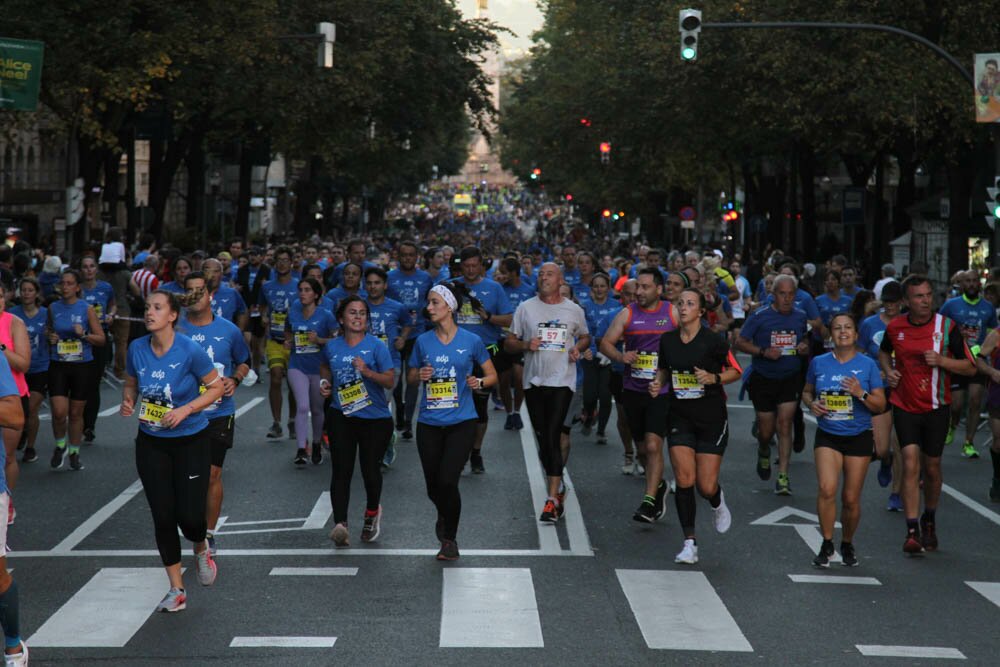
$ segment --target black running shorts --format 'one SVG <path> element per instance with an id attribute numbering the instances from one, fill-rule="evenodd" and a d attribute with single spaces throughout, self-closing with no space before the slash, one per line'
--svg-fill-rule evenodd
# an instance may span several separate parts
<path id="1" fill-rule="evenodd" d="M 849 436 L 832 434 L 817 428 L 814 447 L 817 449 L 823 447 L 831 448 L 845 456 L 856 456 L 870 458 L 874 450 L 873 431 L 869 430 L 856 435 Z"/>
<path id="2" fill-rule="evenodd" d="M 797 373 L 786 378 L 778 379 L 767 378 L 754 371 L 749 378 L 749 392 L 755 411 L 765 413 L 776 412 L 778 405 L 786 403 L 798 403 L 802 386 L 800 382 L 800 377 Z"/>
<path id="3" fill-rule="evenodd" d="M 899 443 L 902 448 L 912 445 L 917 445 L 923 454 L 936 458 L 941 456 L 944 448 L 944 443 L 950 424 L 950 405 L 944 405 L 934 410 L 923 413 L 912 413 L 902 409 L 897 406 L 893 406 L 893 421 Z"/>
<path id="4" fill-rule="evenodd" d="M 211 453 L 211 465 L 222 468 L 223 466 L 227 451 L 233 447 L 234 435 L 234 414 L 210 419 L 207 427 L 202 433 L 209 441 Z"/>
<path id="5" fill-rule="evenodd" d="M 651 397 L 647 392 L 638 392 L 630 390 L 623 390 L 622 399 L 631 433 L 635 441 L 642 441 L 645 433 L 652 433 L 662 438 L 665 434 L 667 429 L 668 407 L 668 395 L 661 395 L 655 398 Z"/>

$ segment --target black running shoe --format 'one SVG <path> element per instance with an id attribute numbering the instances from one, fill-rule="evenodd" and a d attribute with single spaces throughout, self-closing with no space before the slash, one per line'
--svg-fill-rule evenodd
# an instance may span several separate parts
<path id="1" fill-rule="evenodd" d="M 281 425 L 277 422 L 273 422 L 271 427 L 266 434 L 266 438 L 273 439 L 282 437 L 282 430 Z"/>
<path id="2" fill-rule="evenodd" d="M 61 468 L 64 462 L 64 457 L 66 452 L 65 448 L 56 447 L 53 452 L 52 459 L 51 457 L 50 464 L 51 468 L 56 469 Z"/>
<path id="3" fill-rule="evenodd" d="M 846 567 L 857 567 L 859 563 L 853 544 L 848 542 L 841 542 L 840 552 L 842 557 L 842 565 Z"/>
<path id="4" fill-rule="evenodd" d="M 88 428 L 83 430 L 84 442 L 87 444 L 92 444 L 95 439 L 95 434 L 94 429 Z"/>
<path id="5" fill-rule="evenodd" d="M 828 540 L 824 540 L 818 553 L 813 561 L 813 565 L 818 568 L 828 568 L 830 565 L 830 561 L 835 553 L 835 550 L 832 541 Z"/>
<path id="6" fill-rule="evenodd" d="M 22 459 L 22 463 L 29 463 L 34 462 L 38 460 L 38 456 L 35 447 L 26 447 L 23 454 Z"/>
<path id="7" fill-rule="evenodd" d="M 539 519 L 540 523 L 549 523 L 553 524 L 557 523 L 560 517 L 561 513 L 553 500 L 549 499 L 545 504 Z"/>
<path id="8" fill-rule="evenodd" d="M 766 481 L 770 479 L 771 475 L 770 446 L 760 447 L 759 445 L 758 450 L 758 456 L 756 466 L 757 473 L 760 479 Z"/>
<path id="9" fill-rule="evenodd" d="M 938 548 L 938 540 L 936 536 L 935 522 L 927 521 L 923 516 L 920 520 L 920 541 L 922 546 L 925 551 L 936 551 Z"/>
<path id="10" fill-rule="evenodd" d="M 75 471 L 82 470 L 84 467 L 80 459 L 79 453 L 72 453 L 69 455 L 70 465 L 71 469 Z"/>
<path id="11" fill-rule="evenodd" d="M 655 504 L 655 519 L 658 520 L 666 513 L 666 499 L 669 489 L 669 485 L 663 480 L 661 480 L 657 488 Z"/>
<path id="12" fill-rule="evenodd" d="M 295 465 L 300 466 L 304 466 L 308 463 L 308 459 L 305 448 L 299 448 L 293 461 Z"/>
<path id="13" fill-rule="evenodd" d="M 483 474 L 485 471 L 482 455 L 474 451 L 473 452 L 470 457 L 470 469 L 473 474 Z"/>
<path id="14" fill-rule="evenodd" d="M 312 445 L 311 460 L 314 465 L 320 465 L 323 460 L 322 447 L 322 443 L 313 443 Z"/>
<path id="15" fill-rule="evenodd" d="M 413 431 L 409 428 L 405 429 L 402 434 L 402 439 L 408 441 L 408 440 L 412 440 L 413 436 Z"/>
<path id="16" fill-rule="evenodd" d="M 459 557 L 459 552 L 456 541 L 446 539 L 442 541 L 441 547 L 436 557 L 437 560 L 448 561 L 456 561 Z"/>
<path id="17" fill-rule="evenodd" d="M 643 502 L 635 512 L 632 520 L 643 523 L 651 523 L 655 522 L 657 518 L 656 509 L 654 503 L 644 500 Z"/>

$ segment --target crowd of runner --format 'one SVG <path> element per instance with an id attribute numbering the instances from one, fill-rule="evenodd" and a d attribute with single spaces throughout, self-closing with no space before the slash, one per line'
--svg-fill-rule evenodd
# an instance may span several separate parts
<path id="1" fill-rule="evenodd" d="M 955 275 L 948 298 L 937 309 L 932 283 L 920 272 L 898 278 L 891 264 L 877 276 L 863 276 L 840 255 L 818 267 L 769 250 L 760 258 L 707 248 L 668 251 L 589 230 L 564 213 L 522 193 L 495 190 L 471 219 L 457 219 L 443 204 L 402 206 L 393 231 L 341 241 L 318 238 L 251 244 L 240 239 L 185 255 L 146 237 L 129 250 L 117 228 L 71 261 L 20 242 L 0 247 L 0 412 L 5 448 L 2 501 L 12 525 L 19 466 L 48 456 L 49 466 L 83 470 L 86 445 L 101 441 L 97 421 L 102 381 L 121 386 L 120 416 L 137 418 L 136 464 L 153 517 L 155 538 L 171 587 L 157 609 L 175 612 L 185 607 L 180 535 L 192 543 L 198 581 L 207 587 L 216 579 L 215 534 L 223 497 L 222 469 L 234 442 L 235 394 L 243 386 L 266 382 L 272 423 L 265 439 L 294 442 L 288 461 L 299 468 L 330 463 L 335 545 L 377 541 L 382 530 L 382 471 L 394 464 L 396 443 L 415 439 L 428 495 L 437 510 L 438 560 L 459 558 L 460 473 L 485 474 L 490 453 L 483 443 L 492 411 L 501 412 L 505 430 L 533 429 L 548 489 L 538 521 L 555 524 L 565 515 L 563 472 L 574 440 L 621 441 L 621 473 L 645 478 L 634 520 L 646 524 L 663 518 L 672 492 L 683 540 L 675 562 L 697 563 L 696 492 L 709 503 L 715 531 L 724 534 L 732 523 L 719 475 L 730 434 L 725 384 L 749 393 L 755 413 L 753 432 L 734 436 L 758 445 L 746 465 L 766 481 L 776 465 L 775 494 L 791 495 L 790 460 L 806 448 L 805 414 L 815 417 L 814 459 L 818 484 L 817 507 L 824 542 L 812 563 L 821 568 L 836 560 L 837 489 L 841 489 L 839 561 L 855 567 L 861 492 L 870 462 L 878 462 L 878 484 L 889 489 L 885 508 L 905 516 L 904 553 L 916 555 L 937 549 L 936 514 L 942 483 L 941 454 L 963 427 L 962 454 L 979 458 L 974 440 L 984 402 L 993 439 L 991 501 L 1000 501 L 1000 288 L 972 270 Z M 28 657 L 17 626 L 17 587 L 0 561 L 0 615 L 10 655 Z M 352 533 L 349 487 L 357 460 L 366 494 L 360 533 Z M 45 400 L 51 411 L 51 438 L 40 430 L 38 412 Z"/>

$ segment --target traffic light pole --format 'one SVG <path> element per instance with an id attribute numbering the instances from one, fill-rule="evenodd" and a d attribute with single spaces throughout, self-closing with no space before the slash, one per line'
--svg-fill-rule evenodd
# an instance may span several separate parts
<path id="1" fill-rule="evenodd" d="M 701 28 L 730 29 L 821 29 L 862 30 L 884 32 L 899 35 L 921 44 L 931 50 L 958 70 L 967 82 L 975 86 L 973 73 L 948 52 L 933 42 L 915 33 L 893 26 L 877 24 L 825 22 L 703 22 Z"/>

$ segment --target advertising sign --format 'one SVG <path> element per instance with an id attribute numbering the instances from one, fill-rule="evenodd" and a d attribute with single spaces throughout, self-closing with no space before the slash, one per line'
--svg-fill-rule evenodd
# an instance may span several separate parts
<path id="1" fill-rule="evenodd" d="M 37 107 L 42 71 L 44 46 L 43 42 L 4 38 L 0 37 L 0 109 L 7 109 L 27 111 L 34 111 Z"/>

